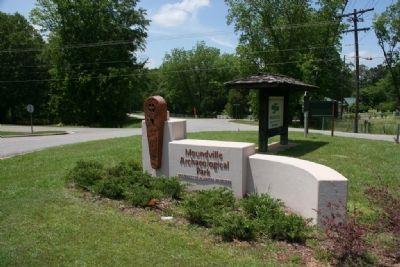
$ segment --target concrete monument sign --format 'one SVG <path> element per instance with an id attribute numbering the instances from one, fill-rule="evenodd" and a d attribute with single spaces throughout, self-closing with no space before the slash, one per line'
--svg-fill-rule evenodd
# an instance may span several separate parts
<path id="1" fill-rule="evenodd" d="M 237 197 L 242 197 L 246 192 L 246 178 L 248 170 L 248 166 L 247 162 L 249 156 L 255 154 L 255 146 L 253 143 L 233 142 L 228 142 L 205 140 L 182 139 L 184 140 L 172 141 L 169 145 L 169 163 L 170 176 L 175 176 L 185 182 L 189 182 L 191 189 L 200 189 L 216 187 L 230 187 Z"/>
<path id="2" fill-rule="evenodd" d="M 153 169 L 158 169 L 161 167 L 164 129 L 164 124 L 167 119 L 167 105 L 164 99 L 160 96 L 152 96 L 147 99 L 144 103 L 145 120 L 147 131 L 148 146 L 149 150 L 150 158 L 151 165 Z"/>
<path id="3" fill-rule="evenodd" d="M 255 154 L 255 144 L 251 143 L 186 139 L 186 121 L 181 119 L 168 119 L 165 101 L 160 97 L 152 97 L 145 101 L 145 119 L 142 123 L 142 159 L 144 171 L 158 177 L 176 177 L 189 184 L 191 189 L 204 189 L 216 187 L 226 187 L 231 189 L 237 198 L 254 193 L 266 193 L 273 197 L 281 200 L 288 209 L 306 218 L 311 218 L 314 223 L 320 225 L 324 216 L 330 213 L 328 204 L 337 204 L 342 207 L 346 207 L 347 199 L 347 179 L 331 168 L 312 162 L 288 157 L 259 154 Z M 285 105 L 285 99 L 279 96 L 270 96 L 271 105 L 264 107 L 274 114 L 270 120 L 276 125 L 285 124 L 284 111 L 282 119 L 281 107 Z M 346 213 L 346 209 L 344 208 L 339 212 Z M 158 112 L 162 113 L 160 117 Z"/>

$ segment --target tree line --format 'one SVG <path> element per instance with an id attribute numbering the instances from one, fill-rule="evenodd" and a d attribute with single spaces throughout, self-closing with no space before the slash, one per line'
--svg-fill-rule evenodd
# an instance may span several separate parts
<path id="1" fill-rule="evenodd" d="M 266 1 L 224 0 L 229 9 L 226 23 L 234 25 L 239 41 L 235 54 L 224 54 L 218 49 L 199 42 L 191 49 L 176 48 L 166 54 L 160 68 L 148 69 L 145 62 L 137 59 L 137 53 L 144 50 L 150 21 L 145 10 L 138 8 L 138 0 L 95 0 L 38 0 L 36 8 L 32 10 L 29 21 L 19 14 L 0 13 L 0 100 L 0 123 L 26 123 L 26 104 L 33 104 L 36 108 L 35 116 L 41 123 L 59 123 L 81 125 L 122 126 L 127 118 L 127 113 L 141 110 L 143 101 L 148 95 L 159 94 L 166 98 L 172 113 L 210 117 L 224 113 L 233 117 L 251 114 L 257 116 L 257 91 L 227 90 L 224 85 L 226 81 L 260 72 L 284 74 L 318 86 L 320 89 L 312 93 L 312 98 L 319 99 L 326 97 L 339 100 L 354 94 L 353 69 L 341 59 L 341 31 L 346 27 L 337 16 L 345 10 L 347 4 L 346 0 L 296 1 Z M 400 75 L 399 40 L 400 0 L 374 19 L 374 28 L 385 57 L 384 64 L 371 69 L 364 68 L 362 72 L 361 109 L 395 110 L 400 107 L 399 79 Z M 301 94 L 290 102 L 292 114 L 301 112 Z"/>

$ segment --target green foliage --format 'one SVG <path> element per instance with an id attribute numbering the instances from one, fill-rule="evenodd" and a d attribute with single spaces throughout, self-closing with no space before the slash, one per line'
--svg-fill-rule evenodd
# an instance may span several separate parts
<path id="1" fill-rule="evenodd" d="M 280 212 L 268 218 L 269 217 L 264 217 L 260 218 L 261 228 L 266 233 L 273 239 L 278 240 L 285 240 L 291 242 L 297 242 L 301 243 L 305 241 L 310 231 L 305 220 L 301 217 L 297 215 L 291 214 L 287 215 L 282 212 Z"/>
<path id="2" fill-rule="evenodd" d="M 95 185 L 93 189 L 93 191 L 97 194 L 102 196 L 105 197 L 113 199 L 122 199 L 128 183 L 127 179 L 124 177 L 108 177 L 106 178 L 98 181 Z"/>
<path id="3" fill-rule="evenodd" d="M 304 242 L 309 231 L 307 224 L 300 216 L 292 214 L 286 215 L 283 209 L 283 204 L 278 200 L 273 199 L 269 196 L 265 194 L 260 195 L 255 194 L 243 199 L 240 203 L 242 208 L 251 218 L 255 220 L 259 234 L 268 236 L 273 239 L 280 240 L 285 240 L 291 242 Z"/>
<path id="4" fill-rule="evenodd" d="M 150 199 L 154 199 L 169 198 L 180 199 L 184 188 L 176 178 L 155 178 L 146 173 L 142 172 L 141 167 L 136 161 L 122 162 L 114 166 L 105 168 L 103 165 L 95 161 L 78 161 L 73 169 L 67 174 L 67 180 L 73 183 L 78 187 L 93 191 L 96 194 L 113 199 L 125 199 L 133 205 L 143 207 L 148 205 Z"/>
<path id="5" fill-rule="evenodd" d="M 199 191 L 194 193 L 190 195 L 184 200 L 183 205 L 185 215 L 190 222 L 196 224 L 208 227 L 214 226 L 219 216 L 225 212 L 232 211 L 235 205 L 235 199 L 231 191 L 223 188 L 217 188 L 219 189 L 205 190 Z"/>
<path id="6" fill-rule="evenodd" d="M 241 200 L 240 204 L 244 211 L 252 218 L 259 218 L 268 215 L 274 215 L 281 212 L 283 205 L 281 201 L 273 199 L 269 195 L 265 194 L 257 195 L 258 194 L 253 194 Z"/>
<path id="7" fill-rule="evenodd" d="M 0 41 L 0 60 L 1 64 L 0 81 L 18 81 L 48 79 L 47 69 L 45 68 L 46 62 L 41 55 L 41 51 L 44 47 L 44 41 L 32 25 L 21 15 L 17 13 L 12 15 L 0 12 L 0 32 L 1 36 Z M 36 123 L 48 123 L 47 109 L 47 105 L 49 90 L 47 83 L 6 82 L 0 83 L 0 123 L 29 123 L 29 115 L 26 110 L 26 104 L 32 104 L 36 107 L 34 116 Z M 33 68 L 28 68 L 24 66 L 36 66 Z"/>
<path id="8" fill-rule="evenodd" d="M 77 186 L 85 189 L 89 189 L 99 181 L 104 178 L 106 172 L 105 171 L 103 164 L 95 161 L 85 161 L 81 160 L 76 163 L 74 168 L 68 173 L 67 177 L 67 181 L 74 183 Z"/>
<path id="9" fill-rule="evenodd" d="M 53 111 L 63 123 L 70 124 L 115 126 L 121 126 L 126 119 L 126 113 L 132 111 L 133 103 L 142 101 L 140 92 L 143 88 L 139 78 L 144 64 L 136 59 L 135 53 L 144 48 L 147 27 L 150 22 L 145 18 L 146 14 L 144 10 L 137 8 L 137 0 L 130 0 L 112 1 L 106 0 L 92 1 L 88 0 L 76 1 L 52 0 L 38 0 L 36 8 L 31 12 L 33 22 L 49 33 L 49 43 L 45 53 L 52 66 L 50 70 L 52 80 L 53 78 L 50 104 Z M 80 47 L 69 47 L 75 44 L 94 44 Z M 121 42 L 114 46 L 114 42 Z"/>
<path id="10" fill-rule="evenodd" d="M 216 48 L 206 46 L 205 42 L 199 42 L 192 50 L 174 49 L 170 53 L 165 56 L 163 63 L 160 68 L 160 77 L 156 77 L 159 81 L 159 88 L 158 93 L 166 98 L 169 104 L 169 108 L 173 113 L 194 115 L 195 109 L 197 115 L 204 116 L 214 116 L 222 112 L 227 102 L 227 90 L 223 83 L 237 77 L 239 71 L 237 58 L 232 55 L 221 54 L 220 50 Z"/>
<path id="11" fill-rule="evenodd" d="M 120 177 L 123 176 L 127 177 L 128 176 L 133 176 L 139 172 L 141 173 L 142 172 L 142 168 L 140 164 L 135 161 L 130 161 L 128 162 L 120 162 L 118 165 L 108 168 L 108 172 L 110 176 Z"/>
<path id="12" fill-rule="evenodd" d="M 134 186 L 129 188 L 129 190 L 124 195 L 127 201 L 134 206 L 140 207 L 144 207 L 148 206 L 150 200 L 153 199 L 160 199 L 162 196 L 162 192 L 158 190 L 146 187 L 142 185 L 136 185 Z"/>
<path id="13" fill-rule="evenodd" d="M 260 195 L 255 194 L 241 200 L 239 203 L 241 209 L 235 210 L 236 204 L 232 192 L 225 189 L 213 189 L 200 191 L 187 196 L 183 203 L 185 215 L 189 222 L 203 226 L 209 227 L 213 227 L 213 232 L 222 237 L 224 241 L 241 240 L 252 240 L 259 236 L 267 236 L 276 240 L 285 240 L 291 242 L 304 242 L 310 230 L 305 220 L 299 216 L 291 214 L 286 215 L 283 209 L 283 205 L 280 201 L 273 199 L 266 194 Z"/>
<path id="14" fill-rule="evenodd" d="M 156 179 L 155 178 L 155 183 L 154 188 L 162 192 L 164 196 L 170 197 L 174 199 L 181 199 L 184 188 L 177 178 L 169 178 L 164 177 Z"/>
<path id="15" fill-rule="evenodd" d="M 392 91 L 395 96 L 397 109 L 400 109 L 400 1 L 398 1 L 387 7 L 386 11 L 381 14 L 375 18 L 374 24 L 374 28 L 378 43 L 381 48 L 385 58 L 385 62 L 388 70 L 390 74 L 394 90 Z"/>
<path id="16" fill-rule="evenodd" d="M 340 32 L 343 26 L 337 18 L 337 14 L 341 13 L 346 7 L 347 1 L 341 0 L 315 2 L 302 0 L 298 1 L 285 0 L 281 1 L 258 1 L 236 0 L 224 0 L 229 8 L 227 19 L 229 24 L 234 24 L 235 30 L 240 36 L 238 50 L 241 66 L 245 66 L 244 72 L 256 73 L 261 72 L 277 73 L 290 76 L 321 87 L 313 93 L 317 97 L 329 97 L 340 100 L 340 89 L 343 82 L 339 77 L 352 78 L 342 75 L 342 62 L 340 56 Z M 253 94 L 251 100 L 253 117 L 257 117 L 257 103 L 252 100 Z M 299 96 L 296 96 L 291 104 L 292 109 L 298 109 Z M 322 49 L 306 49 L 309 47 L 318 47 Z"/>
<path id="17" fill-rule="evenodd" d="M 221 236 L 224 241 L 232 241 L 237 240 L 250 241 L 255 239 L 256 235 L 256 229 L 254 221 L 246 217 L 244 214 L 236 212 L 229 212 L 222 215 L 219 219 L 217 225 L 213 231 L 216 234 Z"/>

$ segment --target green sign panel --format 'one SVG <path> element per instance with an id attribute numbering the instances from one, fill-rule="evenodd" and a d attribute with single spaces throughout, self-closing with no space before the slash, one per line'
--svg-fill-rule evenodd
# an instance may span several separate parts
<path id="1" fill-rule="evenodd" d="M 338 105 L 336 101 L 310 101 L 309 104 L 309 108 L 310 116 L 313 117 L 332 117 L 332 113 L 336 119 L 338 116 Z"/>
<path id="2" fill-rule="evenodd" d="M 268 129 L 273 129 L 278 128 L 283 126 L 283 115 L 284 97 L 269 97 L 269 108 L 268 115 L 269 113 L 268 123 L 269 121 Z"/>

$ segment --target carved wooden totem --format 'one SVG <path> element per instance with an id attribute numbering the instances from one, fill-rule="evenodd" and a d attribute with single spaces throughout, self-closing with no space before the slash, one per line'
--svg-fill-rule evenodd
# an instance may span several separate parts
<path id="1" fill-rule="evenodd" d="M 162 160 L 163 137 L 164 129 L 164 124 L 167 119 L 167 105 L 165 100 L 160 96 L 152 96 L 145 100 L 144 104 L 145 120 L 147 131 L 148 145 L 149 149 L 150 159 L 151 165 L 153 169 L 157 169 L 161 168 Z"/>

